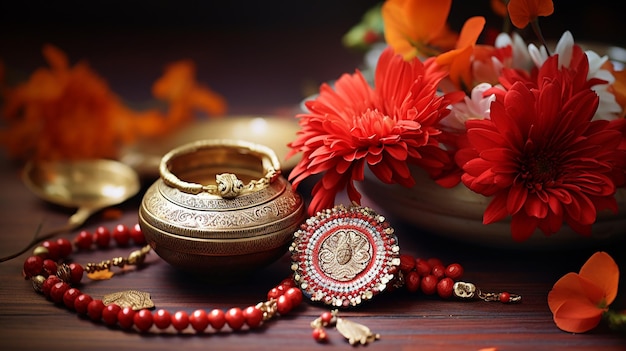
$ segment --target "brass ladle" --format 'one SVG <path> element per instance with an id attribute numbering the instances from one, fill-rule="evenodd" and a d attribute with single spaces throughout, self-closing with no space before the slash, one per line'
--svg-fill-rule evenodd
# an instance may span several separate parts
<path id="1" fill-rule="evenodd" d="M 66 224 L 43 235 L 36 235 L 30 243 L 21 251 L 0 259 L 0 263 L 17 257 L 39 242 L 50 238 L 60 233 L 70 231 L 79 227 L 93 214 L 100 210 L 123 202 L 136 194 L 140 188 L 140 183 L 138 175 L 132 168 L 118 161 L 101 159 L 95 160 L 30 162 L 25 165 L 22 174 L 22 179 L 28 188 L 42 199 L 61 206 L 77 209 L 76 213 L 71 216 Z"/>

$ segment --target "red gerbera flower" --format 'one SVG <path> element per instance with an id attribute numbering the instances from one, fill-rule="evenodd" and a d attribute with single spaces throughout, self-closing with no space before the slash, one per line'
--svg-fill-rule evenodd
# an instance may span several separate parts
<path id="1" fill-rule="evenodd" d="M 370 87 L 358 69 L 353 75 L 344 74 L 335 84 L 334 89 L 327 84 L 322 84 L 319 96 L 314 100 L 307 102 L 306 106 L 310 113 L 299 114 L 301 128 L 296 139 L 288 145 L 292 148 L 288 158 L 302 151 L 302 159 L 288 176 L 294 187 L 310 175 L 324 174 L 312 190 L 313 197 L 309 209 L 309 214 L 332 207 L 337 194 L 346 189 L 350 200 L 359 203 L 361 196 L 353 182 L 363 180 L 365 164 L 384 183 L 397 183 L 407 187 L 413 186 L 415 182 L 410 173 L 408 163 L 421 165 L 434 177 L 451 162 L 449 155 L 441 149 L 436 138 L 441 132 L 438 127 L 439 121 L 449 113 L 448 105 L 462 98 L 463 93 L 438 96 L 436 87 L 446 74 L 431 58 L 423 63 L 416 59 L 406 61 L 389 47 L 380 57 L 375 76 L 375 88 Z"/>
<path id="2" fill-rule="evenodd" d="M 614 125 L 606 121 L 591 121 L 599 102 L 598 96 L 590 89 L 576 89 L 577 83 L 581 80 L 567 68 L 557 69 L 554 62 L 559 57 L 553 56 L 544 64 L 551 74 L 538 74 L 542 77 L 536 88 L 518 81 L 514 83 L 492 103 L 490 120 L 471 120 L 466 122 L 469 146 L 457 152 L 457 162 L 463 169 L 462 181 L 471 190 L 484 195 L 493 197 L 484 214 L 483 223 L 488 224 L 498 221 L 510 215 L 512 236 L 517 241 L 523 241 L 529 238 L 537 228 L 549 235 L 557 232 L 565 221 L 574 231 L 589 236 L 598 211 L 611 208 L 617 214 L 617 204 L 615 198 L 616 183 L 612 177 L 617 173 L 623 174 L 623 168 L 616 171 L 616 167 L 623 167 L 625 152 L 618 147 L 625 137 Z"/>
<path id="3" fill-rule="evenodd" d="M 589 62 L 586 55 L 580 46 L 574 45 L 572 48 L 572 56 L 569 64 L 564 70 L 559 65 L 558 55 L 555 55 L 547 60 L 540 69 L 533 68 L 530 73 L 519 69 L 503 68 L 499 81 L 507 91 L 515 82 L 520 81 L 531 88 L 538 88 L 543 84 L 544 80 L 551 80 L 555 75 L 568 76 L 562 79 L 567 80 L 568 84 L 563 86 L 562 99 L 567 100 L 579 91 L 591 89 L 595 85 L 608 83 L 604 80 L 596 78 L 588 78 L 589 66 Z M 501 95 L 502 91 L 497 89 L 488 91 L 497 95 Z"/>

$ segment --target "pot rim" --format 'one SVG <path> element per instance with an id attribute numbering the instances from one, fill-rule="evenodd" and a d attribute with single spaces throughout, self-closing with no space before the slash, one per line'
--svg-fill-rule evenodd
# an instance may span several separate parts
<path id="1" fill-rule="evenodd" d="M 250 193 L 265 188 L 281 174 L 281 165 L 275 152 L 267 146 L 242 140 L 230 139 L 204 139 L 184 144 L 168 152 L 162 157 L 159 168 L 160 175 L 165 184 L 186 193 L 193 194 L 204 192 L 224 198 L 233 198 L 243 194 Z M 171 171 L 172 162 L 178 158 L 208 149 L 224 149 L 225 153 L 253 156 L 257 158 L 263 169 L 263 176 L 258 179 L 254 179 L 245 184 L 234 174 L 230 173 L 216 174 L 216 185 L 210 184 L 201 184 L 182 180 Z"/>

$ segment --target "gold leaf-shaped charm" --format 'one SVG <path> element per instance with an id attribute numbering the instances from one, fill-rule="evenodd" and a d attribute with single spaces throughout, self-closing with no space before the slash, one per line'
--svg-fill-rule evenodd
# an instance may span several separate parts
<path id="1" fill-rule="evenodd" d="M 105 305 L 108 305 L 114 303 L 122 308 L 126 307 L 130 307 L 135 311 L 147 308 L 153 308 L 154 304 L 150 298 L 150 294 L 146 292 L 143 292 L 135 290 L 128 290 L 126 291 L 118 292 L 105 295 L 102 300 Z"/>
<path id="2" fill-rule="evenodd" d="M 370 329 L 364 325 L 341 318 L 337 318 L 336 323 L 336 328 L 348 341 L 352 345 L 359 343 L 363 345 L 367 344 L 380 338 L 380 335 L 372 333 Z"/>
<path id="3" fill-rule="evenodd" d="M 102 270 L 93 272 L 87 274 L 88 278 L 92 280 L 107 280 L 112 278 L 114 274 L 115 273 L 107 269 L 104 269 L 106 270 Z"/>

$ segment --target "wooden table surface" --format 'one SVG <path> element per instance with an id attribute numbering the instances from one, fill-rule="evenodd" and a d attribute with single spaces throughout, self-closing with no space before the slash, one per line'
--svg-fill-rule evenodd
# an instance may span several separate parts
<path id="1" fill-rule="evenodd" d="M 402 252 L 423 258 L 438 257 L 446 263 L 458 262 L 465 267 L 464 280 L 472 282 L 485 291 L 507 291 L 524 296 L 520 304 L 509 304 L 447 300 L 399 291 L 385 293 L 357 308 L 341 312 L 344 317 L 368 326 L 382 337 L 368 346 L 368 350 L 475 350 L 492 347 L 502 350 L 626 350 L 626 336 L 612 331 L 603 325 L 586 334 L 571 334 L 557 329 L 547 305 L 547 295 L 553 284 L 565 273 L 577 270 L 595 250 L 605 250 L 616 259 L 622 272 L 626 272 L 626 254 L 623 243 L 568 249 L 541 250 L 496 248 L 465 243 L 426 233 L 386 214 L 396 230 Z M 159 75 L 164 64 L 177 58 L 193 58 L 199 65 L 199 79 L 227 97 L 231 114 L 291 114 L 310 87 L 352 71 L 362 62 L 360 54 L 345 50 L 340 43 L 340 36 L 360 14 L 344 21 L 341 26 L 311 26 L 293 31 L 263 31 L 247 37 L 253 31 L 232 33 L 228 38 L 196 31 L 192 24 L 183 38 L 165 30 L 153 32 L 150 41 L 128 36 L 124 30 L 91 41 L 89 31 L 81 33 L 55 28 L 49 36 L 40 27 L 35 35 L 22 34 L 16 29 L 0 41 L 7 67 L 17 67 L 24 74 L 41 63 L 40 44 L 52 39 L 75 60 L 87 59 L 95 70 L 108 79 L 112 89 L 131 101 L 149 98 L 149 84 Z M 155 328 L 148 333 L 125 331 L 92 322 L 54 304 L 35 292 L 20 273 L 27 253 L 17 258 L 0 264 L 0 350 L 96 350 L 135 349 L 156 350 L 197 349 L 312 350 L 347 349 L 351 347 L 335 330 L 329 330 L 329 343 L 321 345 L 312 340 L 310 322 L 326 309 L 318 305 L 304 303 L 288 315 L 267 322 L 262 328 L 250 332 L 193 334 L 159 333 Z M 237 307 L 245 307 L 264 300 L 268 290 L 290 274 L 288 254 L 255 274 L 226 284 L 176 270 L 152 252 L 145 268 L 116 275 L 112 280 L 94 282 L 85 280 L 80 289 L 96 297 L 119 290 L 136 289 L 149 292 L 157 307 L 171 311 Z M 0 164 L 0 257 L 15 252 L 28 242 L 41 222 L 44 231 L 64 224 L 72 210 L 45 203 L 30 192 L 20 180 L 21 164 L 1 156 Z M 118 222 L 132 227 L 137 222 L 138 208 L 144 191 L 152 180 L 145 180 L 141 193 L 118 207 L 124 213 L 120 219 L 107 220 L 98 212 L 82 228 L 92 232 L 99 226 L 114 227 Z M 113 248 L 109 250 L 77 254 L 72 257 L 81 264 L 128 254 L 128 249 Z M 613 307 L 626 309 L 626 279 L 622 279 L 619 296 Z M 77 230 L 57 236 L 73 239 Z"/>

